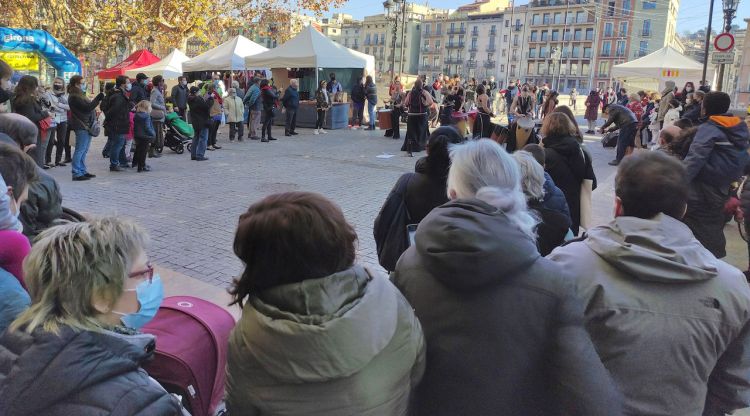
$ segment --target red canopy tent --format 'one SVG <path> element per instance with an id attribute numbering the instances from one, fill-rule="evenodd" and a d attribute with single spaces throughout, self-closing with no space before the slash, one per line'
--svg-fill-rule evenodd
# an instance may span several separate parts
<path id="1" fill-rule="evenodd" d="M 97 72 L 97 76 L 100 80 L 113 79 L 120 75 L 125 75 L 125 71 L 131 69 L 135 69 L 153 64 L 160 61 L 160 58 L 154 55 L 146 49 L 142 49 L 133 53 L 121 62 L 107 69 Z"/>

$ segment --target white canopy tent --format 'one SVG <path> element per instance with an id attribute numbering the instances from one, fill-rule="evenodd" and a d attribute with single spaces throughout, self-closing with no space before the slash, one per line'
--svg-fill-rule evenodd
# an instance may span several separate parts
<path id="1" fill-rule="evenodd" d="M 139 73 L 145 73 L 149 78 L 159 75 L 166 79 L 175 79 L 182 75 L 182 64 L 190 58 L 178 49 L 174 49 L 172 52 L 160 61 L 144 67 L 124 71 L 126 75 L 133 78 Z"/>
<path id="2" fill-rule="evenodd" d="M 348 48 L 334 42 L 311 26 L 307 26 L 299 34 L 285 43 L 269 51 L 250 56 L 245 59 L 245 63 L 248 68 L 363 68 L 369 73 L 374 73 L 375 66 L 374 57 Z"/>
<path id="3" fill-rule="evenodd" d="M 665 82 L 671 80 L 680 88 L 687 82 L 693 82 L 697 86 L 702 77 L 703 65 L 682 54 L 671 46 L 665 47 L 638 59 L 614 66 L 612 70 L 612 77 L 623 82 L 624 86 L 629 89 L 647 89 L 661 91 L 665 86 Z M 714 77 L 714 68 L 709 65 L 706 76 L 710 82 Z"/>
<path id="4" fill-rule="evenodd" d="M 198 56 L 183 63 L 182 68 L 184 72 L 203 71 L 235 71 L 249 69 L 261 69 L 269 67 L 255 66 L 246 66 L 245 61 L 247 57 L 268 51 L 268 49 L 240 35 L 235 37 L 220 45 Z"/>

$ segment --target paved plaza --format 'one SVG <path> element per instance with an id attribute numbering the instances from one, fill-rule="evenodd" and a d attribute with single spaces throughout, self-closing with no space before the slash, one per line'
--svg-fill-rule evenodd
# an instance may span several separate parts
<path id="1" fill-rule="evenodd" d="M 276 128 L 278 141 L 267 143 L 256 141 L 228 142 L 228 128 L 222 127 L 218 138 L 223 149 L 206 153 L 210 160 L 205 162 L 191 161 L 189 153 L 179 155 L 166 148 L 162 158 L 148 160 L 154 171 L 147 173 L 108 171 L 109 162 L 100 155 L 106 138 L 95 138 L 86 165 L 98 178 L 83 182 L 71 182 L 70 167 L 57 167 L 48 171 L 60 184 L 66 206 L 87 214 L 113 214 L 135 218 L 150 231 L 152 242 L 150 253 L 153 262 L 163 268 L 198 279 L 211 285 L 223 288 L 241 271 L 241 264 L 232 251 L 233 237 L 239 215 L 253 203 L 269 194 L 287 191 L 313 191 L 330 198 L 342 207 L 347 218 L 356 228 L 359 238 L 358 256 L 361 263 L 380 269 L 372 233 L 373 222 L 384 200 L 400 175 L 413 170 L 417 157 L 409 158 L 399 151 L 402 142 L 382 137 L 383 131 L 339 130 L 326 135 L 313 135 L 311 129 L 299 129 L 300 136 L 283 137 L 283 129 Z M 586 144 L 593 156 L 599 187 L 594 193 L 594 215 L 597 222 L 604 222 L 612 218 L 615 169 L 607 164 L 614 156 L 614 150 L 602 148 L 594 135 Z M 746 245 L 739 239 L 734 223 L 727 227 L 729 262 L 743 269 L 747 263 Z"/>

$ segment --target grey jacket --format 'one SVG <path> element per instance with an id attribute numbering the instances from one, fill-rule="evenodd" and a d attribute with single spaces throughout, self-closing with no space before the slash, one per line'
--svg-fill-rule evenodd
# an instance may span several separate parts
<path id="1" fill-rule="evenodd" d="M 166 113 L 166 106 L 164 96 L 158 88 L 153 88 L 150 96 L 150 100 L 153 110 L 160 110 L 164 113 Z M 153 121 L 164 121 L 165 117 L 163 117 L 158 119 L 154 117 Z"/>
<path id="2" fill-rule="evenodd" d="M 385 277 L 373 275 L 360 266 L 355 267 L 327 277 L 274 287 L 250 298 L 244 306 L 242 316 L 229 339 L 227 370 L 227 402 L 230 415 L 382 416 L 407 416 L 412 391 L 424 373 L 424 342 L 421 327 L 407 301 Z"/>
<path id="3" fill-rule="evenodd" d="M 660 122 L 664 120 L 666 114 L 669 109 L 669 103 L 674 97 L 674 89 L 675 85 L 673 81 L 665 81 L 665 88 L 662 93 L 657 115 L 657 121 Z"/>
<path id="4" fill-rule="evenodd" d="M 620 216 L 608 224 L 590 230 L 587 239 L 557 249 L 549 255 L 550 259 L 572 273 L 576 292 L 586 306 L 586 325 L 604 365 L 608 368 L 624 395 L 626 413 L 630 415 L 722 415 L 750 405 L 750 288 L 739 270 L 717 259 L 696 241 L 688 227 L 674 218 L 661 214 L 651 220 Z"/>

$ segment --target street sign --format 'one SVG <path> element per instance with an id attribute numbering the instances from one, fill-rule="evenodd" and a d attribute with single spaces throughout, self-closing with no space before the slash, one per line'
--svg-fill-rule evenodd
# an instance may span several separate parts
<path id="1" fill-rule="evenodd" d="M 734 36 L 729 33 L 722 33 L 715 37 L 714 42 L 714 46 L 717 51 L 722 52 L 727 52 L 731 50 L 734 46 L 735 42 Z"/>
<path id="2" fill-rule="evenodd" d="M 734 52 L 713 52 L 712 57 L 712 64 L 730 64 L 734 63 Z"/>

